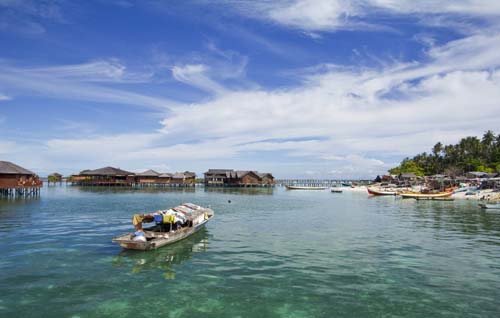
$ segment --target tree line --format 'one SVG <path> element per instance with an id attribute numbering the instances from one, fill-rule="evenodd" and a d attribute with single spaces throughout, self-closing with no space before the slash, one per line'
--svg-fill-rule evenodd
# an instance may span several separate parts
<path id="1" fill-rule="evenodd" d="M 474 171 L 479 171 L 489 173 L 500 172 L 500 135 L 495 135 L 491 130 L 487 130 L 480 140 L 478 137 L 471 136 L 463 138 L 457 144 L 444 146 L 441 142 L 436 143 L 433 147 L 430 153 L 425 152 L 417 155 L 412 158 L 405 158 L 398 167 L 393 168 L 388 171 L 392 174 L 409 173 L 414 173 L 418 176 L 441 174 L 452 176 L 462 175 L 467 172 Z"/>

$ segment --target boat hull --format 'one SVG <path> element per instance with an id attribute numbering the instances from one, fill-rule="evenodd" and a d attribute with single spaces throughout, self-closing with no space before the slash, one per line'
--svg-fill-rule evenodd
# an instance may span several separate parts
<path id="1" fill-rule="evenodd" d="M 372 188 L 367 188 L 368 193 L 372 195 L 376 195 L 381 196 L 386 195 L 397 195 L 397 192 L 395 191 L 382 191 L 376 190 Z"/>
<path id="2" fill-rule="evenodd" d="M 424 199 L 433 199 L 450 197 L 452 194 L 452 192 L 448 192 L 444 193 L 437 193 L 433 194 L 419 193 L 400 193 L 401 197 L 404 198 Z"/>
<path id="3" fill-rule="evenodd" d="M 208 219 L 204 220 L 203 222 L 191 227 L 186 227 L 176 231 L 172 232 L 158 232 L 145 229 L 144 232 L 147 238 L 151 239 L 145 242 L 132 240 L 133 233 L 128 233 L 120 235 L 112 239 L 112 242 L 117 243 L 124 249 L 139 250 L 145 251 L 157 249 L 164 246 L 169 245 L 186 238 L 192 235 L 204 227 L 206 223 L 212 219 L 214 215 L 209 215 Z"/>

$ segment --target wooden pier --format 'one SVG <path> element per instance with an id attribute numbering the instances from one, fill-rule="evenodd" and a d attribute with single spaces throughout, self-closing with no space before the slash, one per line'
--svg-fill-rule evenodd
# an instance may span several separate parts
<path id="1" fill-rule="evenodd" d="M 295 186 L 318 187 L 329 187 L 342 186 L 361 185 L 365 185 L 370 184 L 371 180 L 354 180 L 332 179 L 283 179 L 281 180 L 277 180 L 276 183 L 279 186 Z"/>
<path id="2" fill-rule="evenodd" d="M 35 186 L 31 187 L 26 187 L 4 188 L 0 188 L 0 197 L 8 198 L 17 197 L 37 197 L 41 194 L 40 193 L 41 186 Z"/>

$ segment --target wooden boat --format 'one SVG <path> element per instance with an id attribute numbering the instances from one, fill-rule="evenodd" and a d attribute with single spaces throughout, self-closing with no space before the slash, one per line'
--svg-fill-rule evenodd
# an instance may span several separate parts
<path id="1" fill-rule="evenodd" d="M 448 197 L 452 195 L 452 192 L 447 192 L 431 193 L 411 192 L 406 192 L 404 193 L 400 193 L 401 197 L 404 198 L 426 199 L 441 198 L 443 198 Z"/>
<path id="2" fill-rule="evenodd" d="M 417 197 L 414 199 L 419 200 L 424 200 L 441 201 L 453 201 L 456 199 L 449 197 Z"/>
<path id="3" fill-rule="evenodd" d="M 385 190 L 379 190 L 372 188 L 367 188 L 368 193 L 371 195 L 380 195 L 378 196 L 385 195 L 397 195 L 397 192 L 395 191 Z"/>
<path id="4" fill-rule="evenodd" d="M 327 187 L 313 186 L 286 186 L 286 189 L 289 190 L 323 190 L 327 189 Z"/>
<path id="5" fill-rule="evenodd" d="M 479 206 L 484 209 L 500 209 L 500 202 L 488 202 L 484 203 L 479 203 Z"/>
<path id="6" fill-rule="evenodd" d="M 142 231 L 146 240 L 134 240 L 135 232 L 127 233 L 117 236 L 112 239 L 112 242 L 117 243 L 123 248 L 137 250 L 152 250 L 171 244 L 188 237 L 200 230 L 209 221 L 213 218 L 214 214 L 213 210 L 209 208 L 206 208 L 189 203 L 186 203 L 171 209 L 179 213 L 182 213 L 186 215 L 186 223 L 177 229 L 166 231 L 164 224 L 157 224 Z M 158 212 L 144 215 L 147 216 L 158 215 Z"/>
<path id="7" fill-rule="evenodd" d="M 331 188 L 331 192 L 334 193 L 342 193 L 342 190 L 341 189 Z"/>

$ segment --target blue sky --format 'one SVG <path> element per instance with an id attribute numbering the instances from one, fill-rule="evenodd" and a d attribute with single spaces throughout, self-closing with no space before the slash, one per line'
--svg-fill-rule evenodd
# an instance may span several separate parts
<path id="1" fill-rule="evenodd" d="M 385 172 L 405 157 L 429 150 L 436 142 L 455 143 L 463 136 L 478 135 L 489 129 L 499 132 L 500 108 L 500 2 L 475 0 L 435 1 L 382 0 L 172 1 L 69 1 L 0 0 L 0 160 L 12 161 L 43 175 L 56 171 L 69 175 L 85 169 L 111 165 L 134 171 L 152 168 L 161 172 L 191 170 L 200 174 L 209 168 L 254 169 L 273 172 L 279 178 L 370 178 Z"/>

